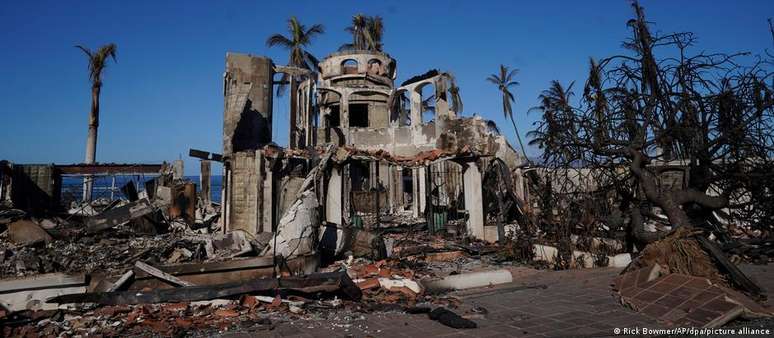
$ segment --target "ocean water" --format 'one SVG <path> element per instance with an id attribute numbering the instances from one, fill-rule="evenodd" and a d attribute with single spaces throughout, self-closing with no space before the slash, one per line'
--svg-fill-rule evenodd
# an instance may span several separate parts
<path id="1" fill-rule="evenodd" d="M 95 177 L 93 187 L 93 199 L 104 198 L 126 198 L 120 190 L 121 187 L 132 180 L 137 188 L 138 192 L 145 190 L 145 182 L 154 178 L 157 175 L 124 175 L 122 176 L 115 176 L 115 183 L 113 181 L 114 176 Z M 73 201 L 78 201 L 82 200 L 82 195 L 83 177 L 65 176 L 62 179 L 62 204 L 66 205 Z M 211 200 L 218 203 L 220 202 L 222 186 L 222 175 L 213 175 L 211 178 Z M 197 187 L 197 193 L 200 188 L 200 176 L 185 176 L 186 179 L 194 183 Z M 115 190 L 112 185 L 115 184 Z"/>

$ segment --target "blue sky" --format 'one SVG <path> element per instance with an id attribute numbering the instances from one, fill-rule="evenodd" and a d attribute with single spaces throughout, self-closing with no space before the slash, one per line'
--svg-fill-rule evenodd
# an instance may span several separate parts
<path id="1" fill-rule="evenodd" d="M 90 93 L 85 56 L 72 46 L 79 43 L 93 48 L 112 41 L 118 45 L 118 64 L 109 64 L 104 76 L 97 159 L 101 162 L 155 162 L 184 158 L 188 175 L 198 173 L 198 163 L 186 157 L 189 147 L 219 152 L 222 146 L 222 74 L 227 50 L 269 56 L 281 65 L 288 59 L 285 51 L 265 47 L 265 39 L 274 32 L 286 32 L 286 19 L 295 14 L 304 24 L 323 23 L 327 33 L 315 40 L 311 51 L 321 58 L 351 39 L 344 30 L 353 14 L 381 15 L 385 22 L 384 50 L 398 60 L 398 82 L 434 67 L 456 75 L 467 115 L 477 114 L 495 120 L 510 140 L 515 140 L 511 125 L 502 115 L 497 89 L 483 79 L 502 63 L 520 69 L 514 111 L 523 136 L 531 127 L 538 114 L 525 115 L 551 80 L 583 82 L 589 57 L 599 58 L 622 52 L 621 42 L 629 34 L 625 23 L 633 15 L 628 1 L 319 1 L 287 1 L 3 1 L 0 6 L 0 130 L 3 136 L 0 146 L 0 158 L 20 163 L 75 163 L 83 161 Z M 774 1 L 641 1 L 649 20 L 656 24 L 656 32 L 694 31 L 700 39 L 696 49 L 717 52 L 749 51 L 755 54 L 774 48 L 766 19 L 774 15 Z M 280 144 L 287 144 L 287 102 L 278 99 L 275 105 L 274 139 Z M 538 155 L 538 149 L 527 149 L 531 156 Z"/>

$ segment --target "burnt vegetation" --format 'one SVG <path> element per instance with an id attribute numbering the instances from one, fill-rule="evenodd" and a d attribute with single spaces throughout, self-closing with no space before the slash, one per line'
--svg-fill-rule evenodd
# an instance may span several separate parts
<path id="1" fill-rule="evenodd" d="M 707 53 L 697 47 L 697 37 L 691 32 L 656 34 L 638 2 L 632 2 L 635 17 L 627 23 L 632 35 L 623 43 L 624 53 L 599 60 L 590 59 L 588 79 L 577 96 L 574 84 L 564 85 L 555 80 L 539 97 L 539 105 L 532 110 L 543 115 L 529 134 L 532 143 L 543 150 L 542 159 L 548 170 L 536 190 L 542 212 L 541 221 L 547 224 L 569 223 L 584 226 L 594 222 L 603 223 L 608 229 L 626 231 L 630 243 L 645 244 L 663 236 L 664 232 L 645 231 L 646 224 L 697 228 L 723 239 L 729 237 L 729 230 L 738 226 L 754 230 L 769 238 L 774 218 L 774 101 L 771 66 L 774 59 L 769 51 L 761 56 L 748 53 Z"/>

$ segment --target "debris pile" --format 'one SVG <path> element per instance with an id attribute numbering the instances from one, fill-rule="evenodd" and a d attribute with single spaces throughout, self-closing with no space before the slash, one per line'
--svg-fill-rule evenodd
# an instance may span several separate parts
<path id="1" fill-rule="evenodd" d="M 621 302 L 635 310 L 673 327 L 698 327 L 713 328 L 721 326 L 737 318 L 744 318 L 748 319 L 774 316 L 774 311 L 755 302 L 766 298 L 762 290 L 729 261 L 717 245 L 704 237 L 701 233 L 682 226 L 663 239 L 648 245 L 614 281 L 614 289 Z"/>

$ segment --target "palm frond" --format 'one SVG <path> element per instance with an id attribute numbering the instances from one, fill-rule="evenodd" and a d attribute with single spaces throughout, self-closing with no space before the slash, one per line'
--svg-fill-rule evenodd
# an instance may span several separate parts
<path id="1" fill-rule="evenodd" d="M 315 24 L 307 30 L 304 34 L 306 37 L 311 38 L 317 35 L 324 34 L 325 30 L 324 31 L 324 26 L 320 24 Z"/>
<path id="2" fill-rule="evenodd" d="M 289 65 L 313 70 L 317 70 L 319 61 L 310 53 L 303 48 L 311 44 L 312 39 L 316 36 L 324 33 L 324 28 L 321 24 L 316 24 L 307 29 L 297 18 L 293 16 L 288 21 L 288 36 L 280 34 L 274 34 L 269 37 L 266 42 L 267 46 L 271 47 L 276 46 L 280 46 L 289 51 Z M 278 88 L 278 96 L 282 91 L 282 84 Z"/>
<path id="3" fill-rule="evenodd" d="M 489 81 L 489 82 L 499 86 L 503 82 L 495 75 L 493 74 L 486 78 L 486 80 Z"/>
<path id="4" fill-rule="evenodd" d="M 286 37 L 280 34 L 275 34 L 271 36 L 266 40 L 266 45 L 269 47 L 279 46 L 283 47 L 287 49 L 291 48 L 293 45 L 293 41 L 292 41 Z"/>
<path id="5" fill-rule="evenodd" d="M 76 45 L 73 47 L 78 48 L 81 50 L 90 58 L 92 57 L 92 52 L 88 49 L 87 48 L 80 45 Z"/>
<path id="6" fill-rule="evenodd" d="M 87 48 L 77 44 L 75 47 L 80 49 L 87 55 L 89 63 L 89 77 L 93 86 L 98 87 L 102 86 L 101 78 L 103 70 L 106 66 L 106 62 L 108 58 L 112 58 L 117 63 L 116 57 L 117 47 L 113 42 L 102 46 L 95 51 L 90 50 Z"/>

